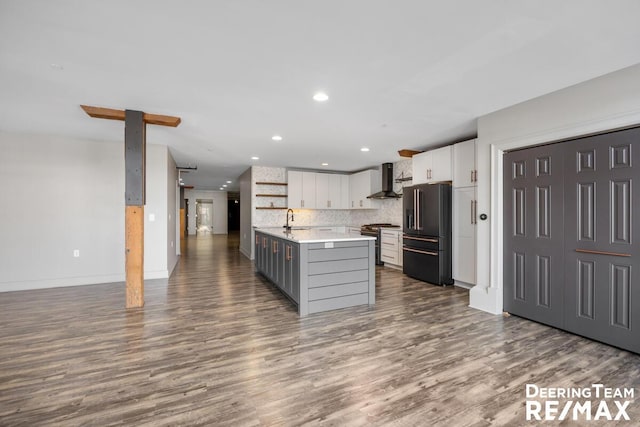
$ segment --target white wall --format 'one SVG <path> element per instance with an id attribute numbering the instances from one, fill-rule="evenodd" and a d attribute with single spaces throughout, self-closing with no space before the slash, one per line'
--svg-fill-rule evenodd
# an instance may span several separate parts
<path id="1" fill-rule="evenodd" d="M 167 204 L 166 208 L 167 212 L 167 229 L 166 233 L 167 237 L 167 265 L 168 275 L 170 275 L 178 261 L 180 243 L 179 224 L 179 195 L 178 172 L 176 168 L 176 164 L 171 154 L 167 150 L 166 174 L 167 178 L 166 183 Z"/>
<path id="2" fill-rule="evenodd" d="M 223 191 L 207 191 L 201 190 L 189 189 L 185 191 L 185 197 L 189 202 L 188 210 L 189 214 L 188 223 L 188 232 L 191 236 L 196 234 L 196 201 L 199 199 L 207 199 L 213 201 L 213 225 L 212 223 L 213 234 L 228 234 L 228 200 L 227 192 Z"/>
<path id="3" fill-rule="evenodd" d="M 0 132 L 0 234 L 2 241 L 0 248 L 0 291 L 6 291 L 124 281 L 124 148 L 122 143 L 92 141 L 41 135 L 29 135 Z M 166 191 L 168 151 L 166 147 L 147 145 L 147 199 L 145 229 L 145 278 L 167 277 L 166 224 L 167 198 Z M 156 221 L 152 224 L 148 220 L 148 213 L 156 213 Z M 80 250 L 80 257 L 73 258 L 74 249 Z"/>
<path id="4" fill-rule="evenodd" d="M 507 150 L 556 141 L 617 128 L 640 124 L 640 64 L 633 66 L 484 116 L 478 119 L 477 161 L 478 177 L 478 214 L 488 214 L 488 221 L 478 221 L 477 236 L 477 285 L 470 291 L 470 306 L 497 314 L 502 311 L 502 255 L 502 209 L 502 154 Z"/>

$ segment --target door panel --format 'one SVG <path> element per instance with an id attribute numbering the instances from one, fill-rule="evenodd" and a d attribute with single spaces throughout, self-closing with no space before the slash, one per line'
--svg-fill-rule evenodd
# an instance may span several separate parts
<path id="1" fill-rule="evenodd" d="M 505 238 L 504 253 L 504 309 L 508 312 L 561 328 L 562 322 L 564 291 L 563 230 L 563 155 L 557 144 L 540 147 L 508 153 L 504 156 L 504 201 L 505 211 L 504 234 Z"/>
<path id="2" fill-rule="evenodd" d="M 566 147 L 565 166 L 565 184 L 567 223 L 565 230 L 566 258 L 566 298 L 565 328 L 573 332 L 618 346 L 640 352 L 640 290 L 638 279 L 633 276 L 640 266 L 638 246 L 639 228 L 634 226 L 632 205 L 640 199 L 640 188 L 633 183 L 640 161 L 640 129 L 631 129 L 581 139 L 562 144 Z"/>

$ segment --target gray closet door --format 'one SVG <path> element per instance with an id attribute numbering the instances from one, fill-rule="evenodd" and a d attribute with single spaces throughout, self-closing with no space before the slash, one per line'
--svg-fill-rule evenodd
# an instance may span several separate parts
<path id="1" fill-rule="evenodd" d="M 564 210 L 563 193 L 563 164 L 562 147 L 556 144 L 506 153 L 504 160 L 504 309 L 511 313 L 557 327 L 562 327 L 564 304 L 564 246 L 563 214 Z"/>
<path id="2" fill-rule="evenodd" d="M 633 207 L 640 202 L 640 182 L 633 182 L 640 171 L 640 127 L 581 139 L 561 144 L 566 149 L 565 168 L 566 224 L 565 230 L 566 292 L 565 328 L 570 331 L 640 353 L 640 254 L 638 247 L 640 228 L 636 224 Z"/>

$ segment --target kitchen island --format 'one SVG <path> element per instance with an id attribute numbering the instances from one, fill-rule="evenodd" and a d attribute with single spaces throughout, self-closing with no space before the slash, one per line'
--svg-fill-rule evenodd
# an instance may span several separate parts
<path id="1" fill-rule="evenodd" d="M 365 304 L 375 305 L 375 238 L 354 233 L 309 229 L 294 229 L 287 231 L 282 228 L 255 228 L 255 264 L 258 271 L 274 284 L 290 299 L 297 305 L 299 315 L 304 317 L 308 314 Z"/>

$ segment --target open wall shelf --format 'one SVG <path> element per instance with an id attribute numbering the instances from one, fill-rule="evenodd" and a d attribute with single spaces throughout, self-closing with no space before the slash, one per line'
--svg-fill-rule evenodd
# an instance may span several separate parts
<path id="1" fill-rule="evenodd" d="M 287 198 L 287 194 L 283 194 L 281 193 L 277 194 L 269 193 L 260 193 L 255 195 L 256 198 L 268 198 L 285 199 Z M 281 186 L 286 192 L 286 187 L 289 183 L 280 182 L 256 181 L 255 185 L 276 186 Z M 268 210 L 284 210 L 288 208 L 287 206 L 278 206 L 274 206 L 274 202 L 271 202 L 271 206 L 256 206 L 255 209 Z M 278 189 L 264 189 L 263 191 L 273 191 L 278 192 Z M 279 202 L 275 204 L 279 204 L 283 202 Z M 284 204 L 286 205 L 286 200 L 285 200 Z"/>

